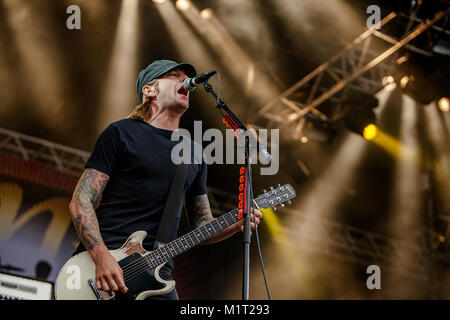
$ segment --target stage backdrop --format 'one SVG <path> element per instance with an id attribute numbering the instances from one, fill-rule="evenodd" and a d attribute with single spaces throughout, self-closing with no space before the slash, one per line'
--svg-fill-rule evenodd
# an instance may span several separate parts
<path id="1" fill-rule="evenodd" d="M 61 267 L 71 255 L 79 241 L 73 226 L 68 207 L 74 189 L 79 177 L 31 160 L 26 160 L 6 154 L 0 154 L 0 264 L 18 267 L 24 271 L 11 271 L 12 274 L 36 278 L 38 264 L 45 274 L 46 265 L 50 267 L 49 273 L 46 280 L 54 282 Z M 177 267 L 174 273 L 174 277 L 177 282 L 177 287 L 180 298 L 187 299 L 196 299 L 195 290 L 189 290 L 198 286 L 190 276 L 192 267 L 188 260 L 178 256 L 176 263 Z"/>
<path id="2" fill-rule="evenodd" d="M 26 161 L 20 158 L 0 153 L 0 252 L 1 264 L 17 266 L 25 271 L 12 271 L 16 274 L 35 277 L 37 263 L 47 263 L 51 268 L 48 280 L 54 281 L 60 268 L 70 255 L 78 241 L 68 210 L 71 194 L 77 182 L 77 177 L 63 172 L 56 169 L 30 160 Z"/>

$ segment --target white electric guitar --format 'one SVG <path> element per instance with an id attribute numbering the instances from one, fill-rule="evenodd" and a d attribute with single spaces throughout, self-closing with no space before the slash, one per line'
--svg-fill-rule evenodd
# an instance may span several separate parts
<path id="1" fill-rule="evenodd" d="M 238 221 L 238 210 L 234 209 L 207 224 L 180 237 L 153 251 L 147 251 L 142 247 L 142 243 L 147 234 L 145 231 L 134 232 L 120 248 L 109 252 L 117 260 L 123 272 L 125 285 L 129 288 L 127 293 L 115 292 L 110 293 L 96 289 L 95 281 L 95 265 L 87 251 L 75 255 L 66 262 L 60 271 L 55 283 L 55 299 L 60 300 L 90 300 L 131 299 L 142 300 L 150 296 L 168 294 L 175 286 L 175 280 L 163 280 L 158 273 L 161 267 L 169 260 L 195 246 Z M 254 200 L 255 208 L 269 208 L 278 205 L 284 206 L 284 202 L 288 202 L 297 195 L 291 185 L 287 184 L 263 193 Z"/>

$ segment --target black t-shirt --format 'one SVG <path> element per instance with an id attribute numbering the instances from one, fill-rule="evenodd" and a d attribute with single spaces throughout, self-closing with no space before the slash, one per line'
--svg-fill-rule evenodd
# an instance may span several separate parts
<path id="1" fill-rule="evenodd" d="M 173 131 L 157 128 L 143 121 L 128 119 L 123 119 L 109 125 L 100 135 L 85 168 L 93 168 L 107 174 L 110 178 L 102 194 L 101 201 L 96 211 L 102 237 L 106 245 L 110 250 L 119 248 L 134 231 L 143 230 L 148 232 L 143 244 L 146 250 L 152 250 L 161 218 L 177 166 L 171 161 L 171 150 L 179 141 L 170 141 Z M 184 188 L 184 195 L 191 197 L 206 193 L 207 166 L 199 157 L 199 152 L 194 153 L 194 147 L 200 147 L 191 140 L 191 160 L 196 159 L 189 167 Z M 172 239 L 176 237 L 182 211 L 176 213 L 177 221 L 172 234 Z M 85 251 L 84 246 L 81 242 L 76 252 Z M 174 267 L 171 260 L 169 266 Z"/>

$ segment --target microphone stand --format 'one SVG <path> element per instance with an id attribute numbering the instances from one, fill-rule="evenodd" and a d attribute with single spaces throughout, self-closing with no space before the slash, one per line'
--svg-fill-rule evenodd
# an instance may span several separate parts
<path id="1" fill-rule="evenodd" d="M 245 201 L 243 211 L 244 226 L 243 235 L 243 277 L 242 300 L 249 300 L 250 256 L 251 231 L 250 224 L 250 215 L 253 202 L 252 196 L 253 192 L 252 191 L 251 159 L 249 138 L 248 135 L 245 139 L 245 162 L 246 172 L 244 185 L 245 187 Z M 212 87 L 206 80 L 202 84 L 206 91 L 210 93 L 216 99 L 216 107 L 224 113 L 225 117 L 234 130 L 241 129 L 247 131 L 246 127 L 242 123 L 227 106 L 223 101 L 217 98 L 217 96 Z"/>

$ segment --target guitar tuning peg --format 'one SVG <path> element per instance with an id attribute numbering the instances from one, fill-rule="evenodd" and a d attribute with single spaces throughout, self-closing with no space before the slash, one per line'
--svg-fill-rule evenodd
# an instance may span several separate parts
<path id="1" fill-rule="evenodd" d="M 278 188 L 281 187 L 280 183 L 279 185 L 278 183 Z"/>
<path id="2" fill-rule="evenodd" d="M 289 205 L 292 205 L 292 202 L 290 200 L 286 203 Z"/>
<path id="3" fill-rule="evenodd" d="M 277 207 L 275 205 L 273 208 L 274 211 L 277 211 Z"/>
<path id="4" fill-rule="evenodd" d="M 263 193 L 266 193 L 267 192 L 266 189 L 263 189 Z"/>
<path id="5" fill-rule="evenodd" d="M 284 208 L 285 206 L 285 204 L 281 204 L 281 208 Z"/>
<path id="6" fill-rule="evenodd" d="M 271 185 L 270 190 L 271 191 L 274 189 Z"/>

